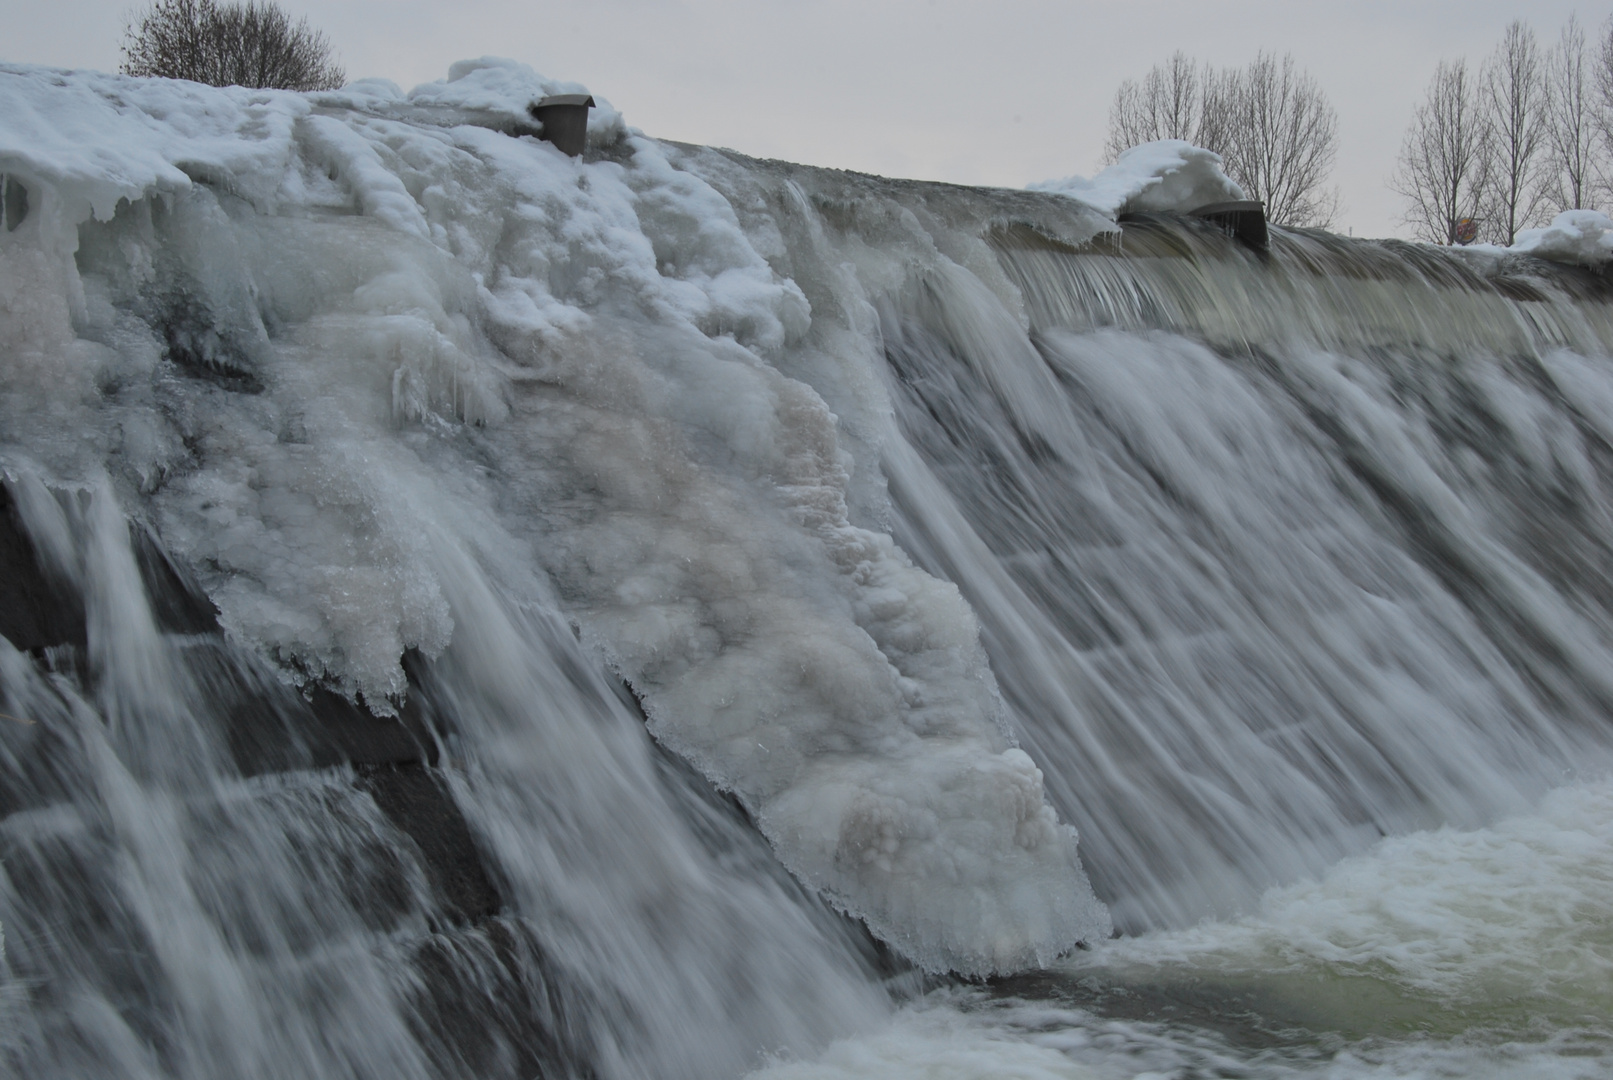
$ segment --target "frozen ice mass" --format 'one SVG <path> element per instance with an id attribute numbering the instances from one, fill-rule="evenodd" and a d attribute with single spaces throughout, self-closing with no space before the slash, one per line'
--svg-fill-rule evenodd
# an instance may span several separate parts
<path id="1" fill-rule="evenodd" d="M 642 696 L 654 735 L 740 798 L 791 869 L 929 967 L 983 973 L 1043 962 L 1110 927 L 1080 872 L 1075 833 L 1045 803 L 1041 774 L 1009 734 L 974 618 L 955 587 L 919 571 L 883 531 L 853 525 L 846 497 L 854 462 L 822 397 L 778 368 L 779 354 L 804 345 L 813 313 L 798 285 L 772 271 L 722 197 L 603 107 L 590 116 L 589 140 L 616 148 L 617 160 L 577 164 L 537 140 L 511 138 L 465 118 L 522 120 L 527 103 L 562 88 L 513 63 L 456 64 L 447 81 L 405 93 L 372 82 L 311 96 L 74 73 L 7 70 L 0 169 L 29 188 L 33 213 L 6 241 L 10 395 L 32 391 L 36 466 L 80 483 L 113 469 L 148 491 L 162 537 L 200 574 L 227 630 L 302 679 L 325 680 L 384 712 L 405 695 L 404 650 L 439 656 L 455 635 L 454 602 L 438 566 L 448 550 L 484 563 L 491 580 L 566 612 Z M 262 391 L 197 407 L 188 432 L 153 399 L 161 322 L 174 323 L 202 372 Z"/>

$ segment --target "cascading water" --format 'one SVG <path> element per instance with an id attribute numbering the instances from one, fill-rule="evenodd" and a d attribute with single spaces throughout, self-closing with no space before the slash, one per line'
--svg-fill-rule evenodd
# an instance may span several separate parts
<path id="1" fill-rule="evenodd" d="M 943 1060 L 962 1075 L 1401 1073 L 1496 1064 L 1590 1076 L 1611 1061 L 1613 821 L 1606 778 L 1613 746 L 1613 543 L 1604 480 L 1613 464 L 1613 300 L 1600 274 L 1528 259 L 1275 231 L 1267 253 L 1169 213 L 1112 221 L 1062 196 L 879 180 L 650 141 L 602 105 L 580 162 L 524 135 L 528 101 L 563 88 L 507 62 L 477 61 L 407 95 L 375 81 L 310 96 L 0 68 L 0 173 L 28 196 L 0 234 L 0 553 L 7 561 L 0 653 L 0 1062 L 25 1076 L 738 1076 L 916 1074 Z M 987 984 L 925 983 L 917 972 L 1041 973 Z"/>
<path id="2" fill-rule="evenodd" d="M 7 732 L 4 920 L 11 994 L 4 1046 L 19 1076 L 185 1076 L 692 1075 L 741 1071 L 759 1047 L 800 1049 L 881 1011 L 883 998 L 868 981 L 869 949 L 785 876 L 741 817 L 651 751 L 637 719 L 552 614 L 496 597 L 464 554 L 442 551 L 457 639 L 414 687 L 429 714 L 452 717 L 452 732 L 434 722 L 444 761 L 340 706 L 309 731 L 307 702 L 211 629 L 165 625 L 145 600 L 126 525 L 107 487 L 54 499 L 34 478 L 13 485 L 32 537 L 58 542 L 84 599 L 88 645 L 57 644 L 35 660 L 5 644 L 2 663 L 14 729 Z M 308 769 L 327 753 L 330 724 L 350 764 Z"/>
<path id="3" fill-rule="evenodd" d="M 1067 251 L 999 234 L 1003 264 L 1027 301 L 1028 334 L 957 276 L 923 276 L 885 320 L 903 430 L 918 453 L 889 466 L 902 519 L 895 532 L 904 547 L 960 583 L 984 622 L 994 665 L 1029 749 L 1046 764 L 1055 805 L 1082 830 L 1100 890 L 1129 929 L 1180 924 L 1247 906 L 1265 886 L 1319 870 L 1378 836 L 1446 822 L 1473 825 L 1529 803 L 1574 768 L 1606 768 L 1609 657 L 1607 463 L 1600 405 L 1574 395 L 1609 340 L 1601 281 L 1532 282 L 1378 248 L 1281 233 L 1266 257 L 1207 230 L 1141 222 L 1125 228 L 1122 251 Z"/>

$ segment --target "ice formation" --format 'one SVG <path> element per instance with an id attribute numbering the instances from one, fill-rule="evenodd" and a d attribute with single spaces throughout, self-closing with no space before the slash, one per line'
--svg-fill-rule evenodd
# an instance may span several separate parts
<path id="1" fill-rule="evenodd" d="M 469 558 L 498 590 L 565 612 L 642 696 L 653 733 L 741 798 L 789 868 L 927 967 L 981 973 L 1039 963 L 1110 927 L 1078 864 L 1075 835 L 1046 804 L 1040 771 L 1009 734 L 974 616 L 954 586 L 919 571 L 885 533 L 854 524 L 846 502 L 853 464 L 831 412 L 814 388 L 782 372 L 814 320 L 804 290 L 760 255 L 729 202 L 598 99 L 584 161 L 520 134 L 528 102 L 563 86 L 507 61 L 476 60 L 409 94 L 378 80 L 310 96 L 11 66 L 0 67 L 0 172 L 26 191 L 27 208 L 0 237 L 0 408 L 9 419 L 0 465 L 72 484 L 110 477 L 119 498 L 195 569 L 230 631 L 299 678 L 331 684 L 385 712 L 408 691 L 399 657 L 410 648 L 435 656 L 458 632 L 445 575 Z M 1161 143 L 1129 154 L 1091 185 L 1112 208 L 1238 196 L 1203 150 Z"/>
<path id="2" fill-rule="evenodd" d="M 1248 196 L 1222 170 L 1220 156 L 1182 140 L 1160 140 L 1123 150 L 1116 162 L 1089 179 L 1076 176 L 1030 184 L 1031 190 L 1046 191 L 1073 197 L 1112 217 L 1124 212 L 1153 211 L 1189 211 L 1218 202 L 1242 200 Z"/>

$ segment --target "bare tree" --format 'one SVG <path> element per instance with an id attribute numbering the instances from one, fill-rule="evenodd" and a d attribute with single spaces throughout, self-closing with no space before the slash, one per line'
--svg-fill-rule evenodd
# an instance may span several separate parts
<path id="1" fill-rule="evenodd" d="M 1326 227 L 1337 210 L 1337 192 L 1324 186 L 1336 156 L 1336 114 L 1313 78 L 1299 70 L 1291 55 L 1278 58 L 1262 53 L 1247 69 L 1218 71 L 1178 52 L 1138 82 L 1127 80 L 1118 90 L 1111 109 L 1104 159 L 1112 163 L 1124 149 L 1149 141 L 1178 137 L 1221 155 L 1228 175 L 1252 197 L 1267 202 L 1267 217 L 1276 224 Z"/>
<path id="2" fill-rule="evenodd" d="M 1603 28 L 1595 62 L 1594 82 L 1596 90 L 1596 108 L 1594 113 L 1602 140 L 1603 155 L 1613 153 L 1613 16 L 1610 16 Z"/>
<path id="3" fill-rule="evenodd" d="M 293 23 L 284 10 L 270 0 L 219 3 L 214 0 L 156 0 L 150 7 L 130 18 L 124 30 L 122 71 L 131 75 L 187 79 L 212 85 L 305 90 L 333 89 L 344 84 L 345 74 L 332 58 L 330 45 L 324 34 L 310 27 L 306 18 Z"/>
<path id="4" fill-rule="evenodd" d="M 1126 149 L 1143 143 L 1165 139 L 1183 139 L 1197 143 L 1207 83 L 1214 74 L 1178 50 L 1165 63 L 1152 68 L 1140 83 L 1128 79 L 1121 84 L 1111 108 L 1108 134 L 1105 149 L 1105 163 L 1111 163 Z"/>
<path id="5" fill-rule="evenodd" d="M 1465 60 L 1441 61 L 1405 137 L 1391 186 L 1410 201 L 1404 220 L 1421 238 L 1449 245 L 1461 241 L 1463 219 L 1476 219 L 1489 181 L 1490 157 L 1489 134 Z"/>
<path id="6" fill-rule="evenodd" d="M 1216 70 L 1206 63 L 1202 72 L 1199 118 L 1196 136 L 1190 141 L 1221 156 L 1226 166 L 1239 116 L 1236 106 L 1242 88 L 1243 72 L 1234 68 Z"/>
<path id="7" fill-rule="evenodd" d="M 1588 208 L 1593 203 L 1598 170 L 1596 157 L 1598 127 L 1595 111 L 1593 80 L 1584 32 L 1575 15 L 1570 15 L 1557 44 L 1549 53 L 1546 64 L 1547 166 L 1550 179 L 1549 195 L 1557 210 Z"/>
<path id="8" fill-rule="evenodd" d="M 1323 187 L 1336 159 L 1337 115 L 1313 77 L 1299 70 L 1291 54 L 1280 58 L 1263 52 L 1245 69 L 1224 83 L 1216 111 L 1225 116 L 1227 128 L 1222 153 L 1227 172 L 1251 198 L 1265 201 L 1268 220 L 1281 225 L 1328 227 L 1337 211 L 1337 190 Z"/>
<path id="9" fill-rule="evenodd" d="M 1545 196 L 1540 177 L 1546 149 L 1546 94 L 1540 54 L 1533 30 L 1520 20 L 1514 20 L 1505 30 L 1501 40 L 1480 73 L 1479 104 L 1490 133 L 1493 156 L 1488 185 L 1482 197 L 1482 233 L 1488 241 L 1510 247 L 1518 231 L 1542 223 Z"/>

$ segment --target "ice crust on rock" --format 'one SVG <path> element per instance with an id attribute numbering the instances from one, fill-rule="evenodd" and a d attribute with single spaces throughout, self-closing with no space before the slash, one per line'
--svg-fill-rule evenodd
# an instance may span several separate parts
<path id="1" fill-rule="evenodd" d="M 1183 140 L 1160 140 L 1125 149 L 1115 162 L 1090 179 L 1076 176 L 1030 184 L 1030 190 L 1045 191 L 1074 198 L 1112 217 L 1128 212 L 1188 212 L 1209 204 L 1247 199 L 1245 192 L 1222 172 L 1220 156 Z"/>
<path id="2" fill-rule="evenodd" d="M 590 158 L 572 159 L 517 130 L 532 99 L 581 87 L 546 80 L 522 65 L 484 58 L 406 94 L 378 80 L 310 96 L 0 65 L 0 169 L 29 187 L 29 218 L 0 239 L 0 462 L 72 484 L 111 475 L 122 498 L 197 570 L 230 631 L 302 678 L 333 684 L 384 712 L 406 692 L 402 651 L 440 652 L 456 633 L 448 562 L 475 564 L 511 603 L 561 609 L 642 694 L 653 733 L 743 800 L 787 866 L 926 967 L 980 974 L 1034 965 L 1110 928 L 1079 867 L 1074 830 L 1057 822 L 1035 763 L 1012 743 L 973 615 L 954 586 L 921 572 L 886 534 L 852 524 L 846 501 L 852 461 L 823 397 L 782 370 L 814 324 L 805 292 L 768 263 L 727 200 L 601 101 L 590 119 Z M 846 366 L 878 362 L 861 339 L 847 345 Z"/>

